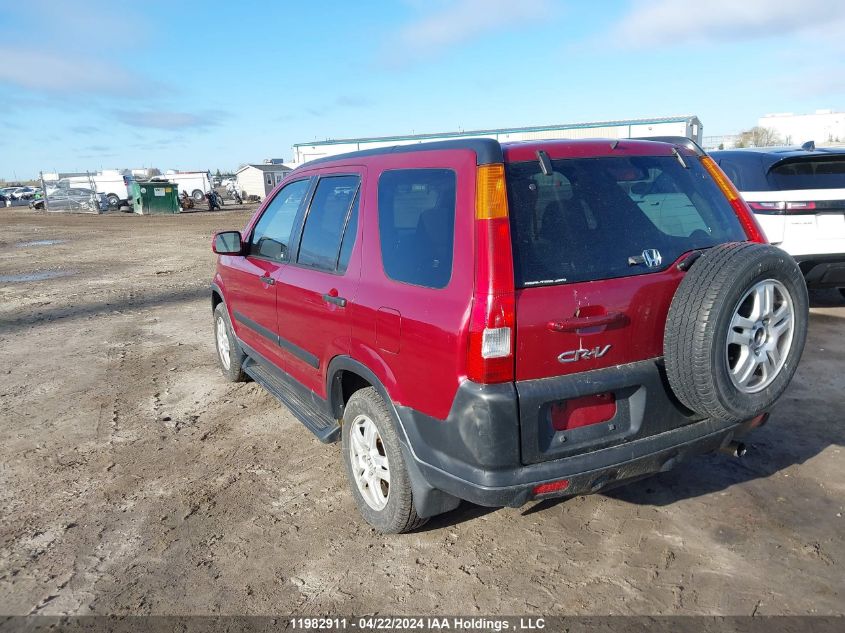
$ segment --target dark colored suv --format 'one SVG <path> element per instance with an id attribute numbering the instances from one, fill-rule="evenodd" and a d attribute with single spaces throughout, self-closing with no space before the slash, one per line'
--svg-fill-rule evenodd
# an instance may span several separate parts
<path id="1" fill-rule="evenodd" d="M 356 505 L 368 522 L 383 532 L 407 531 L 466 500 L 488 506 L 518 506 L 530 500 L 588 493 L 665 470 L 693 454 L 717 450 L 741 450 L 735 439 L 761 423 L 794 374 L 805 342 L 808 304 L 802 273 L 789 255 L 767 243 L 747 206 L 715 163 L 693 144 L 632 140 L 550 141 L 503 144 L 491 139 L 469 139 L 371 150 L 317 160 L 292 171 L 264 203 L 243 231 L 217 233 L 212 244 L 219 257 L 212 293 L 218 362 L 229 380 L 253 379 L 277 397 L 323 442 L 340 441 Z"/>

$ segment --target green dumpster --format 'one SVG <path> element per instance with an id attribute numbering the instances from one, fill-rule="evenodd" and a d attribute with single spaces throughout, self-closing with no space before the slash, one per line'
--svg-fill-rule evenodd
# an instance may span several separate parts
<path id="1" fill-rule="evenodd" d="M 144 214 L 173 214 L 181 212 L 178 200 L 178 188 L 176 184 L 165 181 L 137 182 L 137 197 L 133 191 L 133 205 L 135 213 Z"/>

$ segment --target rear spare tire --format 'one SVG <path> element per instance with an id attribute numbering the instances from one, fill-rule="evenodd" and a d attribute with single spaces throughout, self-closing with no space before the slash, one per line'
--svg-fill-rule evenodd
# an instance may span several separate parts
<path id="1" fill-rule="evenodd" d="M 667 374 L 672 391 L 686 407 L 701 415 L 736 422 L 746 420 L 767 410 L 781 396 L 794 374 L 804 348 L 808 318 L 808 295 L 803 275 L 794 260 L 785 251 L 769 245 L 743 242 L 720 245 L 706 251 L 693 266 L 682 281 L 671 303 L 665 328 L 664 353 Z"/>

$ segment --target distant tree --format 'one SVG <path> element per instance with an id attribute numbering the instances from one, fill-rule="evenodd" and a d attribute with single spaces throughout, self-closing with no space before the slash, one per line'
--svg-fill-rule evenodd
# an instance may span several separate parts
<path id="1" fill-rule="evenodd" d="M 720 143 L 718 147 L 719 150 L 723 150 L 725 149 L 724 144 L 725 143 Z"/>
<path id="2" fill-rule="evenodd" d="M 157 168 L 148 168 L 148 175 L 149 177 L 153 177 L 160 176 L 162 172 Z"/>
<path id="3" fill-rule="evenodd" d="M 221 172 L 219 168 L 216 171 L 216 172 L 215 176 L 219 178 L 221 177 Z"/>
<path id="4" fill-rule="evenodd" d="M 748 147 L 764 147 L 778 145 L 783 143 L 783 140 L 775 129 L 756 126 L 742 133 L 735 146 L 739 148 Z"/>

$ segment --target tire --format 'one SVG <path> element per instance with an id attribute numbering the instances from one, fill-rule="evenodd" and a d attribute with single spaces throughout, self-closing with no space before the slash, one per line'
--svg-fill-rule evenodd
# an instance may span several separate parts
<path id="1" fill-rule="evenodd" d="M 342 430 L 342 453 L 350 485 L 357 508 L 367 523 L 383 534 L 404 533 L 418 528 L 428 521 L 418 516 L 414 504 L 409 475 L 402 454 L 398 437 L 386 404 L 374 388 L 370 387 L 355 392 L 345 407 Z M 367 482 L 363 457 L 355 457 L 369 454 L 369 472 L 375 475 Z M 370 425 L 374 426 L 375 434 L 368 443 L 366 432 Z M 378 477 L 379 472 L 389 475 L 389 483 Z M 370 482 L 377 482 L 378 488 L 371 486 Z M 358 434 L 357 441 L 353 434 Z"/>
<path id="2" fill-rule="evenodd" d="M 205 197 L 205 194 L 201 191 L 197 189 L 193 191 L 191 195 L 196 204 L 203 201 Z"/>
<path id="3" fill-rule="evenodd" d="M 793 376 L 804 348 L 808 319 L 808 295 L 803 275 L 794 260 L 785 252 L 773 246 L 753 243 L 731 243 L 714 247 L 703 254 L 683 279 L 671 303 L 664 332 L 664 358 L 669 384 L 680 402 L 694 412 L 709 417 L 734 422 L 747 420 L 768 410 L 783 393 Z"/>
<path id="4" fill-rule="evenodd" d="M 225 304 L 221 302 L 215 308 L 213 312 L 213 330 L 215 342 L 215 354 L 217 363 L 225 377 L 231 382 L 245 382 L 247 378 L 241 367 L 245 356 L 235 338 L 228 313 Z M 221 337 L 225 337 L 226 343 L 221 345 Z"/>
<path id="5" fill-rule="evenodd" d="M 113 209 L 118 209 L 120 206 L 120 200 L 118 196 L 114 194 L 110 194 L 107 196 L 109 207 Z"/>

